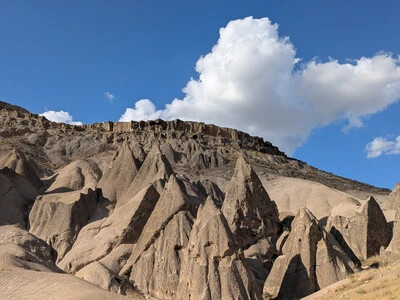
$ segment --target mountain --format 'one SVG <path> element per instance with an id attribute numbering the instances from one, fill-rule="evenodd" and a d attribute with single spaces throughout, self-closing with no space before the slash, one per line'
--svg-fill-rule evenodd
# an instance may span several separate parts
<path id="1" fill-rule="evenodd" d="M 64 289 L 57 295 L 66 299 L 80 299 L 74 288 L 87 289 L 86 296 L 91 294 L 87 280 L 97 286 L 92 292 L 99 297 L 114 297 L 103 289 L 135 299 L 262 299 L 271 290 L 271 298 L 289 294 L 305 296 L 358 270 L 358 259 L 341 235 L 343 221 L 351 217 L 354 232 L 361 230 L 367 235 L 373 235 L 374 219 L 368 215 L 348 215 L 364 206 L 369 196 L 374 197 L 374 215 L 379 215 L 381 229 L 389 235 L 390 227 L 385 222 L 394 220 L 394 204 L 388 198 L 391 191 L 325 172 L 288 156 L 270 143 L 237 130 L 198 122 L 172 121 L 108 122 L 85 125 L 73 125 L 52 122 L 17 106 L 0 101 L 0 250 L 8 259 L 1 259 L 0 294 L 8 298 L 26 293 L 29 298 L 50 298 L 48 289 L 56 289 L 46 282 L 49 272 L 56 273 Z M 286 277 L 293 263 L 297 264 L 297 270 L 302 271 L 301 261 L 305 263 L 312 287 L 282 291 L 289 281 Z M 328 270 L 333 273 L 341 271 L 340 275 L 329 275 L 329 279 L 311 270 L 313 261 L 330 261 L 333 256 L 339 265 Z M 296 232 L 291 231 L 291 222 L 303 207 L 307 209 L 307 226 L 297 222 Z M 382 243 L 377 238 L 373 249 L 387 247 L 389 236 Z M 368 249 L 368 237 L 358 242 L 357 247 Z M 348 268 L 341 264 L 350 258 L 354 258 L 354 266 Z M 28 277 L 32 277 L 31 285 L 44 286 L 41 290 L 27 287 Z M 312 233 L 302 232 L 302 226 L 313 229 Z M 298 244 L 303 237 L 314 240 Z M 277 270 L 276 259 L 284 266 Z M 45 252 L 37 248 L 32 244 L 40 244 Z"/>

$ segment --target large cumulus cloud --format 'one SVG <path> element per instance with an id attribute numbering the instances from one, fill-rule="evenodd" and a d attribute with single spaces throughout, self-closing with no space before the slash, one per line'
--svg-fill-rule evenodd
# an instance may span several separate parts
<path id="1" fill-rule="evenodd" d="M 398 58 L 386 53 L 379 53 L 372 58 L 363 57 L 348 63 L 342 63 L 333 59 L 327 62 L 312 61 L 302 62 L 296 56 L 296 49 L 287 37 L 279 36 L 277 24 L 273 24 L 268 18 L 255 19 L 250 17 L 229 22 L 226 27 L 220 29 L 220 36 L 210 53 L 198 59 L 195 70 L 199 73 L 198 79 L 190 79 L 183 90 L 185 94 L 184 99 L 175 99 L 161 110 L 157 110 L 152 102 L 146 99 L 138 101 L 133 108 L 127 108 L 120 121 L 151 119 L 155 118 L 192 120 L 212 123 L 223 126 L 233 127 L 264 138 L 279 146 L 283 150 L 290 154 L 305 141 L 315 127 L 324 126 L 338 120 L 348 119 L 348 124 L 342 129 L 346 131 L 363 125 L 363 118 L 386 108 L 400 97 L 400 70 Z"/>

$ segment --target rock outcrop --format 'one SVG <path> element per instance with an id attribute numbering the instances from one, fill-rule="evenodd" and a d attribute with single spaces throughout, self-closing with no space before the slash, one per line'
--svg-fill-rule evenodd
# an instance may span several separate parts
<path id="1" fill-rule="evenodd" d="M 188 211 L 180 211 L 166 224 L 165 228 L 161 229 L 155 240 L 140 256 L 137 261 L 133 264 L 130 279 L 134 283 L 135 287 L 145 294 L 155 297 L 157 299 L 176 299 L 176 295 L 179 281 L 179 277 L 181 270 L 181 265 L 183 257 L 183 250 L 187 245 L 192 227 L 193 223 L 193 215 Z"/>
<path id="2" fill-rule="evenodd" d="M 51 247 L 47 243 L 42 240 L 31 234 L 25 230 L 17 226 L 7 225 L 9 226 L 0 226 L 0 244 L 8 244 L 10 243 L 15 244 L 23 248 L 34 255 L 48 262 L 52 262 L 52 258 Z"/>
<path id="3" fill-rule="evenodd" d="M 307 209 L 303 208 L 297 214 L 292 223 L 291 231 L 283 247 L 283 254 L 276 259 L 264 285 L 263 295 L 265 299 L 296 299 L 301 298 L 344 278 L 349 274 L 357 270 L 352 261 L 347 255 L 332 235 L 325 231 L 311 212 Z"/>
<path id="4" fill-rule="evenodd" d="M 17 224 L 24 228 L 27 228 L 28 210 L 32 205 L 37 193 L 37 189 L 25 177 L 18 174 L 14 171 L 8 168 L 4 168 L 0 170 L 0 225 L 4 225 Z"/>
<path id="5" fill-rule="evenodd" d="M 150 151 L 130 185 L 123 193 L 118 202 L 116 207 L 119 208 L 133 197 L 146 186 L 156 181 L 165 182 L 173 172 L 172 168 L 166 157 L 162 154 L 158 144 L 155 144 Z"/>
<path id="6" fill-rule="evenodd" d="M 262 299 L 261 292 L 258 287 L 252 274 L 239 253 L 232 233 L 225 218 L 210 196 L 208 197 L 204 205 L 200 207 L 197 217 L 190 235 L 187 248 L 184 252 L 184 257 L 181 270 L 177 294 L 177 299 Z"/>
<path id="7" fill-rule="evenodd" d="M 150 184 L 124 205 L 119 208 L 110 216 L 87 225 L 80 232 L 72 248 L 60 262 L 59 267 L 68 272 L 74 273 L 92 262 L 100 260 L 111 252 L 111 250 L 121 244 L 132 244 L 136 243 L 147 221 L 159 198 L 159 195 L 154 186 Z"/>
<path id="8" fill-rule="evenodd" d="M 36 167 L 34 162 L 28 160 L 23 152 L 16 149 L 17 148 L 13 148 L 0 156 L 0 169 L 7 167 L 12 170 L 16 173 L 24 177 L 32 184 L 38 188 L 40 188 L 42 184 L 40 179 L 37 174 L 35 170 Z"/>
<path id="9" fill-rule="evenodd" d="M 388 200 L 389 205 L 389 209 L 396 210 L 400 205 L 400 183 L 396 183 L 396 185 L 393 190 L 390 194 Z"/>
<path id="10" fill-rule="evenodd" d="M 393 235 L 389 245 L 386 250 L 389 252 L 400 254 L 400 204 L 397 208 L 395 215 L 395 218 L 393 226 Z"/>
<path id="11" fill-rule="evenodd" d="M 154 248 L 161 247 L 160 243 L 170 237 L 173 239 L 172 244 L 179 244 L 184 243 L 183 233 L 175 236 L 172 228 L 176 227 L 175 224 L 180 224 L 176 230 L 187 230 L 187 224 L 191 216 L 186 214 L 180 218 L 173 218 L 181 212 L 187 212 L 191 214 L 195 214 L 200 203 L 199 200 L 188 196 L 185 191 L 185 186 L 183 182 L 175 177 L 175 175 L 171 175 L 158 201 L 147 222 L 127 263 L 121 271 L 121 274 L 126 275 L 133 281 L 137 280 L 135 272 L 140 272 L 140 269 L 136 269 L 135 266 L 140 265 L 144 268 L 140 259 L 144 260 L 143 265 L 147 261 L 145 256 L 154 254 Z M 160 273 L 167 271 L 168 261 L 168 259 L 157 256 L 156 258 L 163 260 L 158 262 L 161 266 L 154 272 L 160 271 Z M 147 277 L 141 282 L 155 280 Z M 184 219 L 188 221 L 186 223 L 182 223 Z M 174 269 L 167 272 L 173 273 Z M 165 291 L 160 291 L 160 293 L 165 293 Z M 166 230 L 167 227 L 172 229 Z M 179 265 L 174 266 L 179 268 Z M 180 273 L 178 268 L 177 272 Z"/>
<path id="12" fill-rule="evenodd" d="M 253 169 L 242 156 L 238 157 L 234 174 L 226 190 L 226 195 L 222 207 L 222 211 L 227 221 L 237 243 L 243 248 L 247 248 L 261 238 L 276 235 L 279 229 L 279 221 L 277 208 L 274 202 L 269 197 L 256 173 Z"/>
<path id="13" fill-rule="evenodd" d="M 85 189 L 95 189 L 98 182 L 102 175 L 102 173 L 98 166 L 93 162 L 89 160 L 83 160 L 79 159 L 67 165 L 57 172 L 50 181 L 52 181 L 51 185 L 46 189 L 46 194 L 55 193 L 74 191 Z"/>
<path id="14" fill-rule="evenodd" d="M 337 212 L 332 211 L 327 223 L 327 229 L 339 242 L 342 246 L 354 260 L 354 255 L 359 259 L 364 259 L 379 254 L 381 247 L 387 247 L 390 241 L 390 231 L 385 217 L 379 205 L 373 197 L 368 197 L 370 198 L 349 216 L 345 216 Z"/>
<path id="15" fill-rule="evenodd" d="M 50 194 L 39 196 L 36 200 L 29 215 L 30 227 L 30 232 L 48 243 L 56 251 L 55 256 L 59 262 L 71 248 L 76 239 L 78 234 L 82 227 L 86 225 L 88 221 L 93 214 L 97 205 L 100 191 L 88 189 L 84 191 L 78 191 Z"/>
<path id="16" fill-rule="evenodd" d="M 118 201 L 121 195 L 131 184 L 134 178 L 139 170 L 139 163 L 135 158 L 129 145 L 127 141 L 125 141 L 119 150 L 118 154 L 113 163 L 112 167 L 108 170 L 105 173 L 99 182 L 98 187 L 102 189 L 103 196 L 110 201 L 114 203 Z"/>

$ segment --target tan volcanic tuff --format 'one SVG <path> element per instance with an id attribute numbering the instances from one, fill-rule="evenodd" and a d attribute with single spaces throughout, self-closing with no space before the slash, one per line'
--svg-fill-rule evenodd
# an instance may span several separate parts
<path id="1" fill-rule="evenodd" d="M 351 210 L 332 210 L 332 211 L 327 223 L 327 230 L 332 233 L 349 255 L 354 259 L 354 255 L 361 260 L 379 254 L 381 247 L 387 247 L 390 241 L 390 234 L 386 219 L 379 205 L 373 197 L 369 197 L 369 199 L 351 213 Z"/>
<path id="2" fill-rule="evenodd" d="M 72 248 L 60 262 L 58 266 L 67 272 L 74 273 L 87 265 L 104 257 L 111 252 L 112 249 L 121 244 L 127 243 L 132 244 L 136 243 L 145 225 L 159 198 L 159 194 L 151 183 L 125 204 L 108 217 L 89 224 L 82 228 Z"/>
<path id="3" fill-rule="evenodd" d="M 311 212 L 308 209 L 304 208 L 299 210 L 293 222 L 291 231 L 282 249 L 282 255 L 277 258 L 265 283 L 263 294 L 266 299 L 273 299 L 277 297 L 280 299 L 290 299 L 301 298 L 344 278 L 349 274 L 353 273 L 357 270 L 352 261 L 343 250 L 331 234 L 325 231 Z"/>
<path id="4" fill-rule="evenodd" d="M 57 251 L 57 261 L 60 261 L 71 248 L 75 241 L 81 228 L 85 225 L 93 214 L 96 208 L 99 196 L 99 191 L 87 189 L 83 190 L 61 193 L 50 194 L 39 196 L 36 200 L 29 215 L 30 225 L 30 232 L 45 241 Z"/>
<path id="5" fill-rule="evenodd" d="M 155 144 L 147 156 L 133 180 L 127 189 L 124 191 L 119 200 L 116 207 L 119 208 L 146 186 L 158 180 L 164 181 L 168 179 L 173 172 L 171 165 L 165 157 L 161 152 L 158 144 Z"/>
<path id="6" fill-rule="evenodd" d="M 124 140 L 124 142 L 120 148 L 118 154 L 113 163 L 110 169 L 106 170 L 99 182 L 98 187 L 102 189 L 103 195 L 105 198 L 114 203 L 118 201 L 122 193 L 125 192 L 132 182 L 139 170 L 139 163 L 135 158 L 130 147 L 128 142 Z"/>
<path id="7" fill-rule="evenodd" d="M 252 274 L 239 253 L 233 235 L 225 218 L 210 196 L 209 196 L 204 204 L 200 208 L 188 241 L 188 246 L 184 251 L 183 263 L 178 286 L 177 299 L 262 299 L 261 292 L 258 287 Z"/>
<path id="8" fill-rule="evenodd" d="M 390 191 L 344 178 L 319 170 L 300 161 L 286 156 L 270 143 L 237 130 L 196 122 L 175 120 L 169 121 L 109 122 L 78 126 L 54 122 L 0 101 L 0 299 L 208 299 L 213 300 L 238 299 L 299 298 L 331 284 L 358 270 L 357 249 L 366 250 L 366 256 L 377 253 L 388 241 L 386 222 L 379 205 L 389 217 L 397 209 L 393 239 L 385 254 L 400 252 L 400 210 L 397 206 L 397 186 L 387 201 Z M 339 216 L 341 225 L 335 224 L 335 238 L 322 227 L 329 217 L 329 228 Z M 372 195 L 376 200 L 362 201 Z M 356 234 L 365 240 L 360 242 Z"/>
<path id="9" fill-rule="evenodd" d="M 276 235 L 279 229 L 278 211 L 275 203 L 271 201 L 260 180 L 252 168 L 241 155 L 237 160 L 235 171 L 233 176 L 226 190 L 226 195 L 221 210 L 225 217 L 237 243 L 243 248 L 247 248 L 261 238 Z"/>

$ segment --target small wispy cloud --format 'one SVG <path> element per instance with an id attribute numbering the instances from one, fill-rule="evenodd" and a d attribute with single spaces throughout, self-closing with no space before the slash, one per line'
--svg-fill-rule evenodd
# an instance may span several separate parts
<path id="1" fill-rule="evenodd" d="M 368 158 L 375 158 L 380 156 L 383 154 L 389 155 L 400 154 L 400 136 L 399 136 L 394 140 L 388 140 L 387 138 L 383 137 L 379 137 L 375 138 L 372 142 L 368 143 L 366 147 L 367 155 Z"/>
<path id="2" fill-rule="evenodd" d="M 111 93 L 107 91 L 104 93 L 106 99 L 110 101 L 111 102 L 113 102 L 116 98 L 116 96 Z"/>

